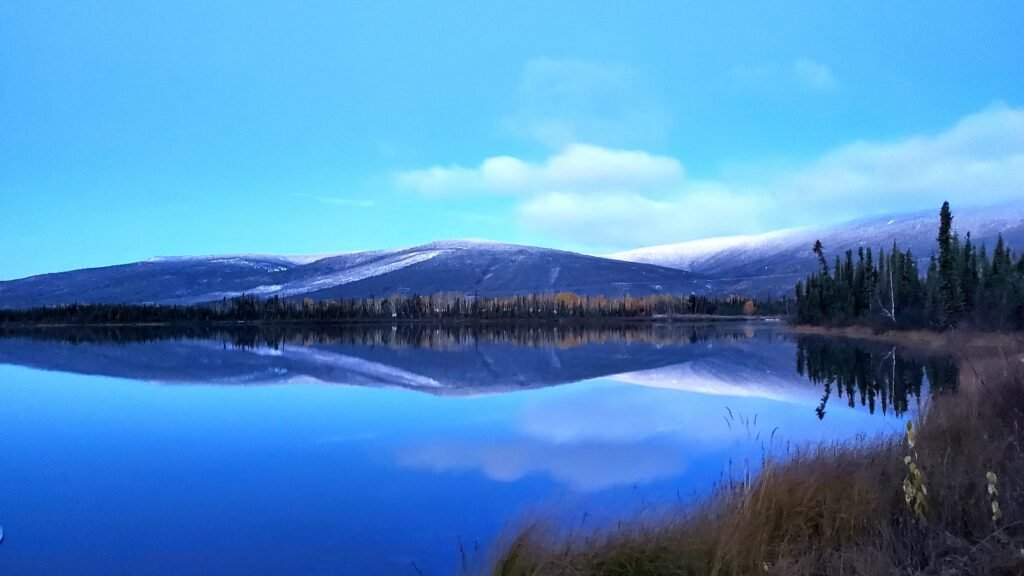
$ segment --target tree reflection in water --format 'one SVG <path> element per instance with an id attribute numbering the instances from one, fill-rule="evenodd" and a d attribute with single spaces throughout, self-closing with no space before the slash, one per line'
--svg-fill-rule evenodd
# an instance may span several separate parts
<path id="1" fill-rule="evenodd" d="M 958 383 L 958 366 L 951 357 L 918 357 L 902 350 L 897 346 L 818 337 L 800 337 L 797 342 L 796 370 L 812 382 L 823 386 L 823 395 L 816 411 L 819 419 L 824 419 L 826 407 L 834 393 L 851 407 L 855 407 L 858 402 L 873 414 L 877 408 L 884 414 L 903 415 L 908 409 L 912 400 L 920 401 L 923 388 L 934 394 L 956 391 Z"/>

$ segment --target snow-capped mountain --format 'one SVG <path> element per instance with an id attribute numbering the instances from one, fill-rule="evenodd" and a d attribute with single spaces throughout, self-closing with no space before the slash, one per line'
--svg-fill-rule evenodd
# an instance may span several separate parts
<path id="1" fill-rule="evenodd" d="M 0 282 L 0 309 L 77 303 L 142 303 L 187 304 L 206 302 L 247 294 L 269 297 L 322 299 L 453 292 L 492 296 L 567 291 L 581 294 L 614 296 L 659 294 L 776 295 L 789 294 L 795 283 L 818 267 L 810 246 L 820 238 L 830 259 L 861 247 L 888 248 L 895 242 L 919 256 L 923 268 L 935 248 L 937 210 L 862 219 L 836 225 L 803 227 L 758 235 L 715 238 L 633 250 L 602 257 L 550 249 L 477 240 L 440 241 L 408 248 L 301 256 L 246 254 L 155 258 L 141 262 L 42 275 Z M 975 242 L 992 247 L 1000 233 L 1011 247 L 1024 250 L 1024 200 L 999 207 L 955 210 L 954 227 L 963 235 L 970 231 Z"/>
<path id="2" fill-rule="evenodd" d="M 187 304 L 213 301 L 245 294 L 287 298 L 308 297 L 316 299 L 458 292 L 491 296 L 564 291 L 606 295 L 707 292 L 706 284 L 690 272 L 648 264 L 628 262 L 556 250 L 476 240 L 440 241 L 410 248 L 308 256 L 239 255 L 158 258 L 136 263 L 42 275 L 0 283 L 0 307 L 17 308 L 75 303 L 146 303 Z"/>
<path id="3" fill-rule="evenodd" d="M 938 210 L 866 218 L 829 226 L 813 226 L 777 231 L 758 235 L 722 237 L 638 249 L 609 255 L 613 259 L 671 267 L 703 275 L 716 292 L 751 295 L 777 295 L 790 293 L 796 282 L 817 269 L 817 259 L 810 249 L 816 240 L 821 239 L 830 263 L 835 256 L 861 247 L 888 250 L 895 241 L 902 250 L 909 249 L 919 257 L 922 268 L 935 250 L 938 224 Z M 954 227 L 962 237 L 969 231 L 975 244 L 986 244 L 990 253 L 1000 233 L 1008 245 L 1018 250 L 1024 249 L 1024 201 L 992 207 L 954 210 Z"/>

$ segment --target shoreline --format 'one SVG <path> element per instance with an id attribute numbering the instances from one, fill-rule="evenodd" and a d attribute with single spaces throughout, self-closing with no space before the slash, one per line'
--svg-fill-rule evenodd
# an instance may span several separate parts
<path id="1" fill-rule="evenodd" d="M 1024 332 L 1019 331 L 1005 332 L 989 332 L 955 329 L 942 332 L 919 330 L 875 332 L 869 328 L 856 326 L 842 327 L 824 327 L 786 324 L 786 328 L 789 332 L 802 336 L 817 336 L 886 343 L 904 347 L 914 351 L 936 354 L 944 354 L 953 356 L 961 360 L 972 361 L 982 360 L 996 355 L 1004 358 L 1024 353 Z"/>
<path id="2" fill-rule="evenodd" d="M 284 320 L 192 321 L 172 322 L 136 322 L 114 323 L 90 322 L 47 323 L 33 322 L 14 322 L 0 323 L 0 329 L 19 328 L 131 327 L 262 327 L 291 326 L 350 326 L 411 325 L 460 326 L 487 325 L 527 325 L 531 326 L 645 324 L 699 323 L 716 322 L 757 322 L 785 326 L 785 320 L 775 316 L 715 315 L 696 314 L 692 315 L 670 315 L 647 317 L 548 318 L 511 319 L 495 318 L 467 318 L 463 319 L 439 318 L 381 318 L 330 320 L 306 319 Z"/>

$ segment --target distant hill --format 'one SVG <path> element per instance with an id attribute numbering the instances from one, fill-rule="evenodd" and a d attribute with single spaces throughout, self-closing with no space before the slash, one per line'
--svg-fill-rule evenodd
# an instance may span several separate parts
<path id="1" fill-rule="evenodd" d="M 830 259 L 848 249 L 890 247 L 894 241 L 920 258 L 923 270 L 935 247 L 938 210 L 867 218 L 830 226 L 813 226 L 758 235 L 716 238 L 638 249 L 602 257 L 551 249 L 477 240 L 440 241 L 408 248 L 308 256 L 240 255 L 166 257 L 128 264 L 48 274 L 0 282 L 0 308 L 21 308 L 75 303 L 190 304 L 215 301 L 245 294 L 267 297 L 327 299 L 449 292 L 494 296 L 567 291 L 606 296 L 674 294 L 774 296 L 791 294 L 794 284 L 818 267 L 810 246 L 820 238 Z M 986 243 L 991 250 L 999 233 L 1016 250 L 1024 249 L 1024 201 L 997 207 L 955 210 L 954 227 L 963 234 L 970 231 L 976 243 Z"/>
<path id="2" fill-rule="evenodd" d="M 817 238 L 822 241 L 830 262 L 835 255 L 863 247 L 877 251 L 881 247 L 887 250 L 895 241 L 902 250 L 910 249 L 920 260 L 922 271 L 926 268 L 928 258 L 935 251 L 939 209 L 935 210 L 873 217 L 829 226 L 812 226 L 779 231 L 758 235 L 714 238 L 638 249 L 609 255 L 613 259 L 671 267 L 701 275 L 715 292 L 741 294 L 754 296 L 790 294 L 796 282 L 817 269 L 817 262 L 811 248 Z M 1014 250 L 1024 250 L 1024 201 L 992 207 L 954 210 L 954 227 L 962 237 L 970 230 L 975 244 L 987 244 L 990 254 L 999 233 Z"/>
<path id="3" fill-rule="evenodd" d="M 19 308 L 76 303 L 136 303 L 189 304 L 213 301 L 245 294 L 269 297 L 322 299 L 455 292 L 493 296 L 568 291 L 582 294 L 611 296 L 706 292 L 711 289 L 694 273 L 643 263 L 633 263 L 557 250 L 476 240 L 438 241 L 411 248 L 310 256 L 237 255 L 158 258 L 136 263 L 42 275 L 0 283 L 0 307 Z"/>

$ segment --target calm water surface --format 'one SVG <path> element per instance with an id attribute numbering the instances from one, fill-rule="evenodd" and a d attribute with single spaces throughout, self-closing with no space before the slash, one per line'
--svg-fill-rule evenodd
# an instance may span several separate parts
<path id="1" fill-rule="evenodd" d="M 846 341 L 796 338 L 768 325 L 723 325 L 588 329 L 387 327 L 358 329 L 37 331 L 0 337 L 0 522 L 6 538 L 0 546 L 0 575 L 267 574 L 454 574 L 464 551 L 469 562 L 484 557 L 495 540 L 517 520 L 540 517 L 587 526 L 694 500 L 721 480 L 754 473 L 766 452 L 782 456 L 793 445 L 899 432 L 904 419 L 923 409 L 931 389 L 955 389 L 956 368 L 946 359 L 911 357 L 890 346 L 862 346 Z"/>

